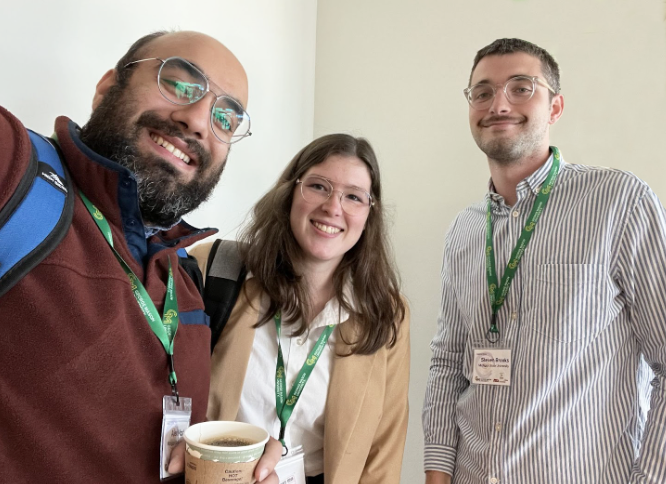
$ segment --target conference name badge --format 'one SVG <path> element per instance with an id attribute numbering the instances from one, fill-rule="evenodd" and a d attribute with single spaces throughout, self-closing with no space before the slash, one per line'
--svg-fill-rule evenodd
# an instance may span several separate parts
<path id="1" fill-rule="evenodd" d="M 307 480 L 305 475 L 304 464 L 304 451 L 302 445 L 300 445 L 290 450 L 290 451 L 287 455 L 283 457 L 274 469 L 279 479 L 279 484 L 306 484 Z"/>
<path id="2" fill-rule="evenodd" d="M 474 349 L 473 372 L 472 383 L 476 384 L 485 385 L 510 386 L 511 368 L 511 349 L 505 349 L 481 348 L 483 349 Z"/>

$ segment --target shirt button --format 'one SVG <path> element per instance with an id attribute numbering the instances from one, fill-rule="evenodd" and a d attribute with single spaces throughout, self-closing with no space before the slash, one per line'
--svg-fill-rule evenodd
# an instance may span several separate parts
<path id="1" fill-rule="evenodd" d="M 520 211 L 518 210 L 514 210 L 512 214 L 514 218 L 516 218 L 520 215 Z"/>
<path id="2" fill-rule="evenodd" d="M 299 346 L 302 346 L 304 342 L 305 341 L 301 338 L 299 338 L 296 340 L 296 344 Z"/>
<path id="3" fill-rule="evenodd" d="M 499 481 L 499 479 L 495 477 L 493 477 L 489 479 L 490 484 L 497 484 Z"/>
<path id="4" fill-rule="evenodd" d="M 497 432 L 501 432 L 502 428 L 502 424 L 498 422 L 498 423 L 495 424 L 495 428 Z"/>
<path id="5" fill-rule="evenodd" d="M 511 315 L 511 319 L 515 321 L 516 320 L 518 315 L 517 316 L 517 312 L 512 312 Z"/>

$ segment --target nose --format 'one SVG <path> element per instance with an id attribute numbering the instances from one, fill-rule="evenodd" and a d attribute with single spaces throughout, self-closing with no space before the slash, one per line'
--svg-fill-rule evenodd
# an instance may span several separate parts
<path id="1" fill-rule="evenodd" d="M 496 93 L 489 108 L 489 113 L 500 115 L 509 113 L 511 110 L 511 105 L 508 100 L 506 94 L 503 89 L 497 89 Z"/>
<path id="2" fill-rule="evenodd" d="M 174 110 L 171 115 L 171 119 L 180 125 L 181 128 L 190 135 L 199 140 L 207 138 L 210 134 L 211 126 L 210 128 L 211 102 L 212 102 L 208 96 L 205 96 L 195 103 L 182 106 L 174 106 Z"/>
<path id="3" fill-rule="evenodd" d="M 337 216 L 341 214 L 343 210 L 342 207 L 342 191 L 334 190 L 328 198 L 322 205 L 322 209 L 329 214 L 333 216 Z"/>

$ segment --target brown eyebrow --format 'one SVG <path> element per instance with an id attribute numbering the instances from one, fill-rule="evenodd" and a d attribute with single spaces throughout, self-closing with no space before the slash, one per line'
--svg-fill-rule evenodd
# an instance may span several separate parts
<path id="1" fill-rule="evenodd" d="M 508 81 L 508 80 L 513 78 L 522 76 L 529 77 L 533 77 L 532 75 L 526 74 L 518 73 L 520 74 L 514 74 L 509 76 L 504 82 Z M 473 84 L 469 86 L 471 87 L 472 85 L 487 84 L 491 84 L 495 85 L 488 79 L 483 79 Z"/>
<path id="2" fill-rule="evenodd" d="M 339 182 L 330 179 L 321 175 L 315 173 L 311 173 L 311 174 L 307 176 L 315 176 L 323 179 L 327 181 L 332 184 L 342 185 L 343 186 L 347 188 L 351 188 L 360 190 L 366 193 L 370 192 L 364 188 L 354 185 L 349 185 Z"/>

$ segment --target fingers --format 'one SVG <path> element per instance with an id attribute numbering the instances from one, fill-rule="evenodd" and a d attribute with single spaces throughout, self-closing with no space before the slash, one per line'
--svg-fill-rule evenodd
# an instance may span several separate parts
<path id="1" fill-rule="evenodd" d="M 281 443 L 277 440 L 271 437 L 267 443 L 264 452 L 257 465 L 255 472 L 255 477 L 260 484 L 278 484 L 278 479 L 273 470 L 281 458 L 283 449 Z"/>
<path id="2" fill-rule="evenodd" d="M 265 480 L 257 481 L 257 484 L 279 484 L 279 478 L 278 478 L 276 473 L 274 472 L 268 476 Z"/>
<path id="3" fill-rule="evenodd" d="M 266 445 L 263 456 L 260 458 L 255 471 L 255 477 L 257 480 L 257 484 L 279 484 L 279 480 L 277 476 L 274 472 L 274 468 L 281 458 L 282 450 L 282 446 L 279 441 L 271 438 Z M 171 474 L 179 474 L 184 472 L 185 454 L 185 443 L 182 439 L 172 451 L 167 471 Z"/>
<path id="4" fill-rule="evenodd" d="M 171 474 L 179 474 L 184 472 L 185 454 L 185 441 L 181 440 L 173 449 L 170 456 L 170 459 L 167 470 Z"/>

